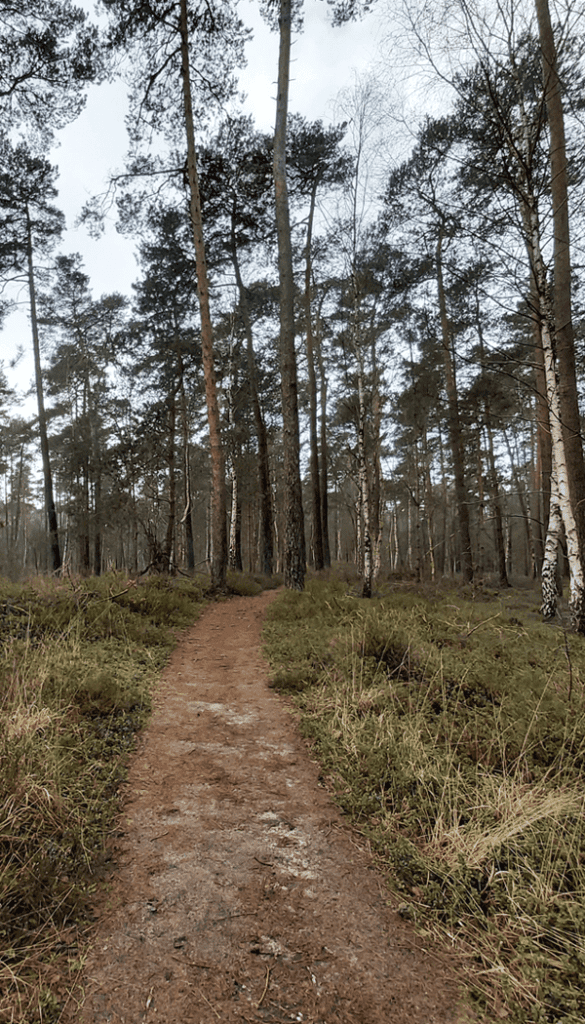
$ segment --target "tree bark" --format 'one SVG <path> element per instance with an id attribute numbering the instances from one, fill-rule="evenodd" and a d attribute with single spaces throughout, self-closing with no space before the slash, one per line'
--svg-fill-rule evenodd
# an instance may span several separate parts
<path id="1" fill-rule="evenodd" d="M 362 539 L 361 552 L 362 598 L 370 598 L 372 594 L 373 566 L 373 558 L 371 524 L 371 508 L 366 456 L 366 439 L 365 435 L 366 417 L 363 375 L 363 363 L 356 342 L 356 353 L 358 357 L 358 429 L 357 433 L 358 445 L 358 470 L 359 504 L 358 521 L 361 525 L 361 535 Z"/>
<path id="2" fill-rule="evenodd" d="M 34 275 L 32 236 L 32 227 L 28 205 L 26 211 L 28 281 L 35 371 L 36 388 L 39 419 L 39 429 L 44 481 L 45 508 L 47 517 L 49 539 L 50 561 L 53 572 L 59 572 L 62 564 L 59 544 L 58 525 L 54 499 L 47 430 L 47 425 L 40 358 L 40 348 L 36 302 L 36 292 Z"/>
<path id="3" fill-rule="evenodd" d="M 574 339 L 571 303 L 571 270 L 567 162 L 561 84 L 548 0 L 534 0 L 539 29 L 545 96 L 550 132 L 550 172 L 554 235 L 554 338 L 553 347 L 556 363 L 559 420 L 564 441 L 564 457 L 562 466 L 556 460 L 561 506 L 565 498 L 563 474 L 566 470 L 567 498 L 571 506 L 570 526 L 563 510 L 563 515 L 568 547 L 576 542 L 577 548 L 573 555 L 579 562 L 574 568 L 578 575 L 571 583 L 571 609 L 573 624 L 578 632 L 585 633 L 585 590 L 584 583 L 585 527 L 585 468 L 577 394 Z M 569 535 L 574 529 L 575 537 L 570 539 Z"/>
<path id="4" fill-rule="evenodd" d="M 183 457 L 183 492 L 185 506 L 181 522 L 185 527 L 185 540 L 187 569 L 192 572 L 195 567 L 195 560 L 192 515 L 191 484 L 189 438 L 189 428 L 187 402 L 184 380 L 184 363 L 178 343 L 177 346 L 177 361 L 180 404 Z M 178 337 L 178 326 L 175 322 L 176 328 Z"/>
<path id="5" fill-rule="evenodd" d="M 465 474 L 461 434 L 461 428 L 454 362 L 453 357 L 451 332 L 447 310 L 443 276 L 442 249 L 443 238 L 440 231 L 436 251 L 436 267 L 443 353 L 444 353 L 445 376 L 448 408 L 448 424 L 450 445 L 452 453 L 461 550 L 461 561 L 463 577 L 466 582 L 473 582 L 473 561 L 469 520 L 469 508 L 465 483 Z"/>
<path id="6" fill-rule="evenodd" d="M 306 241 L 305 264 L 305 290 L 304 294 L 306 347 L 308 370 L 309 416 L 311 503 L 311 518 L 313 541 L 314 569 L 319 570 L 324 568 L 324 554 L 318 445 L 317 434 L 317 389 L 315 367 L 314 342 L 312 318 L 312 234 L 318 181 L 315 181 L 311 192 Z"/>
<path id="7" fill-rule="evenodd" d="M 176 427 L 176 403 L 173 379 L 171 383 L 171 389 L 169 413 L 167 444 L 168 490 L 168 508 L 167 523 L 163 555 L 165 572 L 171 572 L 173 564 L 173 545 L 175 533 L 176 507 L 175 445 Z"/>
<path id="8" fill-rule="evenodd" d="M 277 99 L 273 168 L 274 173 L 280 292 L 280 353 L 283 429 L 285 517 L 285 586 L 290 589 L 303 590 L 306 568 L 306 558 L 300 465 L 297 371 L 295 344 L 294 305 L 294 286 L 288 193 L 286 170 L 286 139 L 292 17 L 291 0 L 281 0 L 279 19 L 280 36 Z"/>
<path id="9" fill-rule="evenodd" d="M 552 455 L 549 411 L 546 396 L 546 389 L 540 320 L 538 309 L 538 295 L 535 281 L 532 275 L 530 303 L 533 317 L 534 349 L 535 358 L 536 422 L 536 460 L 535 479 L 538 501 L 532 502 L 537 508 L 531 510 L 534 520 L 533 534 L 535 541 L 535 573 L 540 576 L 544 554 L 544 539 L 547 533 L 551 494 Z"/>
<path id="10" fill-rule="evenodd" d="M 553 614 L 552 603 L 557 592 L 550 587 L 551 565 L 551 552 L 558 547 L 558 508 L 561 515 L 566 537 L 571 580 L 571 594 L 570 601 L 573 626 L 579 632 L 585 632 L 585 571 L 582 547 L 569 484 L 571 469 L 571 464 L 567 457 L 566 442 L 567 436 L 562 419 L 562 407 L 555 351 L 553 318 L 550 308 L 546 270 L 541 250 L 538 211 L 534 202 L 529 202 L 522 211 L 526 230 L 526 239 L 537 306 L 533 313 L 537 318 L 542 351 L 542 376 L 549 421 L 552 465 L 551 480 L 551 505 L 542 573 L 543 599 L 544 614 L 549 618 Z M 553 489 L 555 506 L 553 516 Z"/>
<path id="11" fill-rule="evenodd" d="M 380 393 L 376 343 L 377 339 L 376 332 L 372 324 L 371 358 L 372 374 L 372 423 L 373 447 L 371 463 L 371 488 L 370 511 L 370 524 L 373 554 L 373 580 L 379 575 L 381 564 L 382 530 L 382 471 L 381 467 L 382 405 Z"/>
<path id="12" fill-rule="evenodd" d="M 484 425 L 487 441 L 487 449 L 490 484 L 495 530 L 495 542 L 498 570 L 499 586 L 505 588 L 510 586 L 507 572 L 500 490 L 494 448 L 492 424 L 491 407 L 489 398 L 486 394 L 483 401 L 484 411 Z M 476 320 L 478 335 L 481 365 L 484 366 L 484 341 L 479 304 L 479 299 L 476 306 Z"/>
<path id="13" fill-rule="evenodd" d="M 241 543 L 241 523 L 242 515 L 240 493 L 238 481 L 238 477 L 235 460 L 232 460 L 231 473 L 232 490 L 228 564 L 230 569 L 237 571 L 243 571 Z"/>
<path id="14" fill-rule="evenodd" d="M 189 39 L 187 15 L 187 0 L 180 0 L 180 27 L 184 118 L 187 142 L 187 164 L 190 195 L 190 210 L 196 259 L 196 272 L 201 321 L 201 345 L 210 440 L 212 483 L 211 510 L 211 547 L 210 551 L 211 583 L 214 589 L 225 590 L 227 566 L 227 539 L 225 461 L 222 443 L 213 351 L 213 336 L 209 300 L 209 289 L 203 230 L 194 132 L 189 60 Z"/>
<path id="15" fill-rule="evenodd" d="M 259 398 L 252 328 L 245 287 L 242 279 L 237 252 L 234 221 L 232 217 L 231 236 L 231 254 L 238 290 L 240 306 L 246 339 L 248 373 L 256 433 L 258 444 L 258 473 L 261 507 L 260 515 L 261 519 L 261 573 L 272 576 L 274 556 L 273 535 L 273 508 L 270 477 L 270 465 L 267 433 Z"/>
<path id="16" fill-rule="evenodd" d="M 320 507 L 321 511 L 324 566 L 327 568 L 331 566 L 331 554 L 329 532 L 328 485 L 328 451 L 327 428 L 327 380 L 324 365 L 321 341 L 319 337 L 317 348 L 317 357 L 320 379 L 320 471 L 319 475 L 320 485 Z"/>
<path id="17" fill-rule="evenodd" d="M 558 555 L 563 524 L 561 508 L 555 473 L 551 477 L 551 491 L 550 510 L 541 575 L 542 596 L 541 613 L 547 622 L 555 617 L 559 595 L 557 583 L 558 573 Z"/>

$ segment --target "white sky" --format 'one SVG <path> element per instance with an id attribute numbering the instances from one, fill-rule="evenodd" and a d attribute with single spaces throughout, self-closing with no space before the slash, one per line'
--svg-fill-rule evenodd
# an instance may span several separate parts
<path id="1" fill-rule="evenodd" d="M 75 229 L 74 222 L 89 196 L 103 191 L 110 171 L 122 168 L 127 145 L 124 117 L 126 106 L 124 83 L 91 86 L 85 110 L 75 122 L 59 133 L 59 146 L 50 157 L 60 168 L 58 205 L 66 214 L 67 228 L 61 249 L 64 253 L 81 252 L 95 298 L 114 291 L 130 294 L 130 287 L 137 275 L 133 242 L 117 233 L 112 223 L 100 241 L 92 240 L 83 227 Z M 355 72 L 366 72 L 378 58 L 378 47 L 381 31 L 390 29 L 381 6 L 362 21 L 333 29 L 329 23 L 330 9 L 325 0 L 305 0 L 305 29 L 293 44 L 289 109 L 312 119 L 334 120 L 334 100 L 340 89 L 352 83 Z M 248 67 L 242 72 L 241 86 L 247 97 L 245 109 L 253 113 L 259 129 L 271 130 L 275 115 L 275 84 L 278 55 L 278 35 L 270 32 L 260 18 L 254 0 L 242 0 L 239 8 L 243 21 L 254 28 L 254 38 L 248 45 Z M 11 385 L 21 393 L 31 385 L 33 376 L 30 331 L 25 311 L 9 317 L 0 336 L 0 358 Z M 26 354 L 14 370 L 9 366 L 21 346 Z M 29 399 L 20 411 L 24 415 L 34 411 L 34 404 Z"/>

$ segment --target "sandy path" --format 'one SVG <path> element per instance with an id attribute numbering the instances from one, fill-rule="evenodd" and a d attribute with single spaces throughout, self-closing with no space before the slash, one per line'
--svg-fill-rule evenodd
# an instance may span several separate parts
<path id="1" fill-rule="evenodd" d="M 75 1019 L 89 1024 L 155 1022 L 170 1024 L 303 1021 L 312 1024 L 434 1024 L 458 1021 L 456 987 L 437 953 L 427 953 L 410 928 L 388 905 L 382 879 L 345 825 L 318 780 L 318 773 L 280 697 L 267 687 L 267 668 L 259 649 L 261 622 L 274 593 L 254 598 L 237 598 L 209 607 L 177 648 L 164 674 L 153 719 L 132 762 L 125 795 L 111 892 L 100 896 L 95 940 L 84 975 L 86 1003 Z"/>

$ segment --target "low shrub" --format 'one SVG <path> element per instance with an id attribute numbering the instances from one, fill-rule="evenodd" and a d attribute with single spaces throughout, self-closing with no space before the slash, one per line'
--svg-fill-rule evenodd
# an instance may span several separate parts
<path id="1" fill-rule="evenodd" d="M 229 592 L 235 594 L 243 596 L 255 596 L 266 590 L 275 589 L 282 584 L 282 578 L 278 575 L 271 576 L 260 573 L 253 573 L 231 570 L 227 573 L 227 584 Z"/>

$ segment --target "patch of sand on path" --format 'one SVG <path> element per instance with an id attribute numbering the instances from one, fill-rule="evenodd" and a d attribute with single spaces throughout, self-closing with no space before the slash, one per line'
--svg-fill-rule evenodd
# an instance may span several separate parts
<path id="1" fill-rule="evenodd" d="M 210 606 L 174 651 L 157 692 L 155 712 L 132 760 L 124 795 L 110 891 L 98 897 L 95 938 L 84 972 L 85 1004 L 74 1019 L 89 1024 L 211 1024 L 221 1022 L 303 1022 L 310 1024 L 451 1024 L 461 1020 L 456 983 L 450 975 L 447 958 L 426 952 L 421 941 L 389 905 L 382 878 L 319 782 L 319 773 L 281 697 L 269 689 L 267 666 L 260 652 L 260 633 L 265 611 L 276 594 L 269 592 L 253 598 L 235 598 Z"/>

